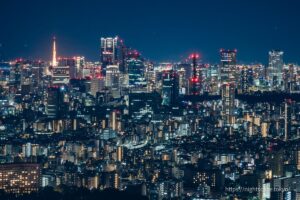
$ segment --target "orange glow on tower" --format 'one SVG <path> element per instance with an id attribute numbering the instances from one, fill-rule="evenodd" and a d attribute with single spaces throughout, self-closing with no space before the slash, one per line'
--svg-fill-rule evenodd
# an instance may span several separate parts
<path id="1" fill-rule="evenodd" d="M 52 66 L 55 67 L 57 66 L 56 53 L 56 39 L 57 38 L 53 37 L 53 45 L 52 60 Z"/>

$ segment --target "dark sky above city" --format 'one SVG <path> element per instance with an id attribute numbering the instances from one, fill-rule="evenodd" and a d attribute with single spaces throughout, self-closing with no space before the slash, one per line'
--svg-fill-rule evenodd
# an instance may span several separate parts
<path id="1" fill-rule="evenodd" d="M 0 0 L 0 17 L 1 21 L 0 38 L 0 52 L 6 60 L 18 57 L 31 58 L 40 58 L 50 60 L 51 56 L 51 42 L 53 35 L 57 37 L 58 56 L 84 55 L 87 59 L 95 61 L 99 59 L 99 41 L 100 37 L 119 35 L 125 41 L 126 45 L 138 49 L 144 57 L 157 61 L 174 61 L 182 59 L 194 50 L 200 52 L 205 62 L 219 62 L 219 48 L 231 49 L 235 47 L 238 51 L 238 61 L 249 63 L 261 62 L 268 63 L 268 50 L 273 49 L 281 49 L 285 51 L 285 62 L 300 62 L 300 13 L 300 0 L 179 0 L 36 0 Z"/>

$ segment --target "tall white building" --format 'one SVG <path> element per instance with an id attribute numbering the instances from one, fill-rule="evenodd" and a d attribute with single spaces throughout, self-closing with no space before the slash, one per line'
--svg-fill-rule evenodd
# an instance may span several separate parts
<path id="1" fill-rule="evenodd" d="M 106 66 L 107 65 L 116 64 L 116 62 L 118 58 L 118 48 L 117 50 L 118 44 L 118 37 L 111 38 L 113 37 L 109 37 L 105 38 L 103 36 L 100 40 L 101 44 L 101 47 L 100 56 L 102 64 Z"/>
<path id="2" fill-rule="evenodd" d="M 76 77 L 79 78 L 84 78 L 83 75 L 83 70 L 85 66 L 85 57 L 81 56 L 76 56 L 75 58 L 74 56 L 76 70 L 75 71 Z"/>
<path id="3" fill-rule="evenodd" d="M 231 117 L 233 116 L 235 105 L 235 92 L 234 83 L 226 83 L 228 84 L 223 84 L 221 88 L 222 106 L 222 115 L 227 124 L 228 123 L 231 121 Z"/>
<path id="4" fill-rule="evenodd" d="M 106 71 L 106 75 L 105 86 L 109 88 L 119 88 L 120 73 L 118 65 L 108 65 Z"/>

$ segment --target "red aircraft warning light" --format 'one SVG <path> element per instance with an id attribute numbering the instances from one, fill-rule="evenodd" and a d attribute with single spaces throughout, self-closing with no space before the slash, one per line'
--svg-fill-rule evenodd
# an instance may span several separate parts
<path id="1" fill-rule="evenodd" d="M 200 55 L 197 53 L 192 53 L 191 55 L 190 53 L 189 59 L 196 59 L 200 58 Z"/>
<path id="2" fill-rule="evenodd" d="M 191 80 L 194 84 L 195 83 L 199 82 L 199 79 L 196 77 L 192 77 Z"/>
<path id="3" fill-rule="evenodd" d="M 192 95 L 198 95 L 199 93 L 198 89 L 198 85 L 200 82 L 199 75 L 198 77 L 197 70 L 197 59 L 199 59 L 200 55 L 197 53 L 192 53 L 189 57 L 189 59 L 192 59 L 192 76 L 190 80 L 191 80 L 192 88 Z"/>

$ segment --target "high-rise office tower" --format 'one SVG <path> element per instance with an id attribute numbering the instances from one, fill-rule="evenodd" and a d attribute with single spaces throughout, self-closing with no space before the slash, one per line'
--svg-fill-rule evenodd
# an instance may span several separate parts
<path id="1" fill-rule="evenodd" d="M 241 85 L 239 86 L 239 90 L 237 91 L 242 91 L 240 92 L 244 93 L 248 92 L 249 87 L 247 79 L 248 79 L 247 76 L 247 67 L 244 66 L 242 69 L 241 74 Z"/>
<path id="2" fill-rule="evenodd" d="M 293 92 L 297 87 L 297 73 L 298 75 L 297 68 L 298 68 L 297 66 L 293 64 L 288 64 L 290 65 L 284 65 L 283 73 L 282 74 L 283 78 L 282 78 L 283 83 L 282 87 L 284 91 L 289 92 Z"/>
<path id="3" fill-rule="evenodd" d="M 221 60 L 221 64 L 219 73 L 221 85 L 227 82 L 235 82 L 237 78 L 236 59 L 237 50 L 226 50 L 222 49 L 220 50 Z"/>
<path id="4" fill-rule="evenodd" d="M 219 73 L 220 79 L 221 88 L 222 104 L 222 114 L 224 119 L 226 123 L 230 123 L 231 119 L 233 115 L 235 96 L 235 90 L 237 78 L 236 59 L 236 55 L 237 51 L 235 50 L 226 50 L 222 49 L 220 50 L 221 58 L 221 64 Z"/>
<path id="5" fill-rule="evenodd" d="M 180 93 L 183 94 L 187 94 L 191 93 L 190 87 L 190 83 L 191 83 L 190 79 L 192 76 L 192 65 L 189 63 L 181 63 L 177 65 L 176 68 L 178 71 L 179 79 L 179 83 Z"/>
<path id="6" fill-rule="evenodd" d="M 206 83 L 208 88 L 206 89 L 212 94 L 218 94 L 220 92 L 219 79 L 219 65 L 209 65 L 207 69 L 207 74 Z"/>
<path id="7" fill-rule="evenodd" d="M 70 79 L 75 78 L 76 78 L 76 74 L 75 59 L 73 58 L 58 58 L 58 60 L 56 66 L 53 66 L 52 73 L 52 84 L 58 86 L 65 85 L 69 84 Z"/>
<path id="8" fill-rule="evenodd" d="M 146 84 L 145 78 L 144 77 L 145 67 L 143 62 L 139 59 L 133 59 L 135 58 L 127 60 L 128 73 L 129 83 L 129 87 L 134 87 L 145 86 Z"/>
<path id="9" fill-rule="evenodd" d="M 233 115 L 234 107 L 235 95 L 235 91 L 234 84 L 232 83 L 225 83 L 227 84 L 223 84 L 221 89 L 222 105 L 222 114 L 226 122 L 229 122 L 230 117 Z"/>
<path id="10" fill-rule="evenodd" d="M 118 50 L 119 48 L 118 55 L 119 65 L 119 69 L 121 73 L 127 73 L 128 71 L 127 67 L 126 66 L 126 60 L 128 56 L 128 49 L 125 45 L 123 40 L 121 39 L 120 38 L 119 43 Z"/>
<path id="11" fill-rule="evenodd" d="M 242 69 L 240 79 L 240 84 L 238 84 L 239 87 L 238 88 L 242 91 L 240 92 L 245 93 L 249 92 L 250 87 L 253 85 L 253 72 L 252 68 L 244 66 Z"/>
<path id="12" fill-rule="evenodd" d="M 48 88 L 47 103 L 47 114 L 49 118 L 57 118 L 64 114 L 65 90 L 67 89 L 63 86 L 57 87 L 59 86 L 56 86 Z"/>
<path id="13" fill-rule="evenodd" d="M 77 78 L 77 61 L 75 56 L 74 58 L 68 57 L 60 57 L 62 58 L 58 58 L 58 66 L 53 69 L 61 67 L 63 68 L 64 67 L 68 67 L 69 69 L 69 78 L 72 79 Z M 78 58 L 80 59 L 80 57 Z M 78 61 L 80 62 L 80 60 Z"/>
<path id="14" fill-rule="evenodd" d="M 177 69 L 183 69 L 185 72 L 185 79 L 188 80 L 189 80 L 192 75 L 192 69 L 193 71 L 192 66 L 190 63 L 181 63 L 177 65 Z"/>
<path id="15" fill-rule="evenodd" d="M 197 61 L 199 58 L 200 57 L 199 54 L 195 53 L 194 53 L 189 56 L 189 57 L 192 61 L 192 75 L 190 79 L 189 93 L 192 95 L 198 95 L 200 94 L 201 86 L 201 82 L 200 77 L 198 73 L 197 68 L 198 68 Z"/>
<path id="16" fill-rule="evenodd" d="M 9 79 L 10 85 L 16 87 L 16 89 L 19 85 L 20 87 L 21 81 L 21 74 L 23 62 L 22 60 L 18 60 L 16 61 L 12 63 L 11 62 L 10 68 L 10 72 Z"/>
<path id="17" fill-rule="evenodd" d="M 100 40 L 101 45 L 100 56 L 100 60 L 102 64 L 103 71 L 104 75 L 106 71 L 106 66 L 111 65 L 118 65 L 120 73 L 127 73 L 126 64 L 126 60 L 128 56 L 128 52 L 129 50 L 125 45 L 122 39 L 117 36 L 115 37 L 105 37 L 107 38 L 102 37 Z"/>
<path id="18" fill-rule="evenodd" d="M 83 70 L 85 66 L 85 57 L 81 56 L 77 56 L 73 58 L 75 61 L 75 75 L 73 75 L 77 78 L 84 78 L 83 75 Z"/>
<path id="19" fill-rule="evenodd" d="M 58 67 L 54 67 L 52 71 L 52 84 L 55 85 L 64 85 L 69 83 L 70 77 L 70 67 L 68 66 L 56 66 Z"/>
<path id="20" fill-rule="evenodd" d="M 119 83 L 120 73 L 119 69 L 117 65 L 108 65 L 106 71 L 106 79 L 105 86 L 109 88 L 113 88 L 118 89 L 119 87 Z"/>
<path id="21" fill-rule="evenodd" d="M 175 104 L 179 94 L 179 80 L 177 72 L 174 70 L 168 70 L 163 73 L 162 82 L 162 105 L 171 106 L 169 105 Z"/>
<path id="22" fill-rule="evenodd" d="M 288 69 L 288 86 L 284 89 L 287 90 L 290 92 L 294 92 L 293 91 L 298 89 L 296 89 L 297 87 L 297 66 L 293 64 L 289 64 Z"/>
<path id="23" fill-rule="evenodd" d="M 32 70 L 32 74 L 34 78 L 32 80 L 34 84 L 35 85 L 39 85 L 42 80 L 43 72 L 43 71 L 45 67 L 45 63 L 41 61 L 37 61 L 33 62 L 31 70 Z"/>
<path id="24" fill-rule="evenodd" d="M 0 189 L 3 189 L 5 192 L 19 194 L 27 193 L 36 192 L 38 191 L 41 185 L 41 167 L 37 164 L 19 163 L 21 164 L 1 164 L 0 167 Z"/>
<path id="25" fill-rule="evenodd" d="M 286 99 L 284 103 L 284 140 L 287 141 L 291 136 L 291 110 L 292 100 L 290 99 Z"/>
<path id="26" fill-rule="evenodd" d="M 268 78 L 270 85 L 273 89 L 280 90 L 282 89 L 282 81 L 283 63 L 283 56 L 284 52 L 279 50 L 273 50 L 269 52 L 269 65 L 267 71 Z"/>
<path id="27" fill-rule="evenodd" d="M 101 44 L 100 59 L 104 69 L 105 69 L 107 65 L 119 64 L 118 63 L 118 58 L 119 52 L 118 46 L 119 48 L 119 39 L 117 36 L 113 38 L 111 37 L 103 38 L 103 36 L 100 40 Z"/>
<path id="28" fill-rule="evenodd" d="M 235 90 L 237 77 L 236 60 L 236 50 L 222 50 L 220 51 L 221 55 L 221 65 L 219 69 L 219 84 L 221 88 L 222 108 L 222 112 L 221 112 L 223 120 L 226 125 L 230 125 L 229 128 L 229 134 L 232 134 L 232 126 L 230 126 L 234 123 L 233 110 L 234 112 Z"/>
<path id="29" fill-rule="evenodd" d="M 186 79 L 186 72 L 184 68 L 181 68 L 177 70 L 178 74 L 179 82 L 179 93 L 182 94 L 186 94 L 187 85 L 188 83 L 187 84 L 188 80 L 187 82 L 188 79 Z"/>

